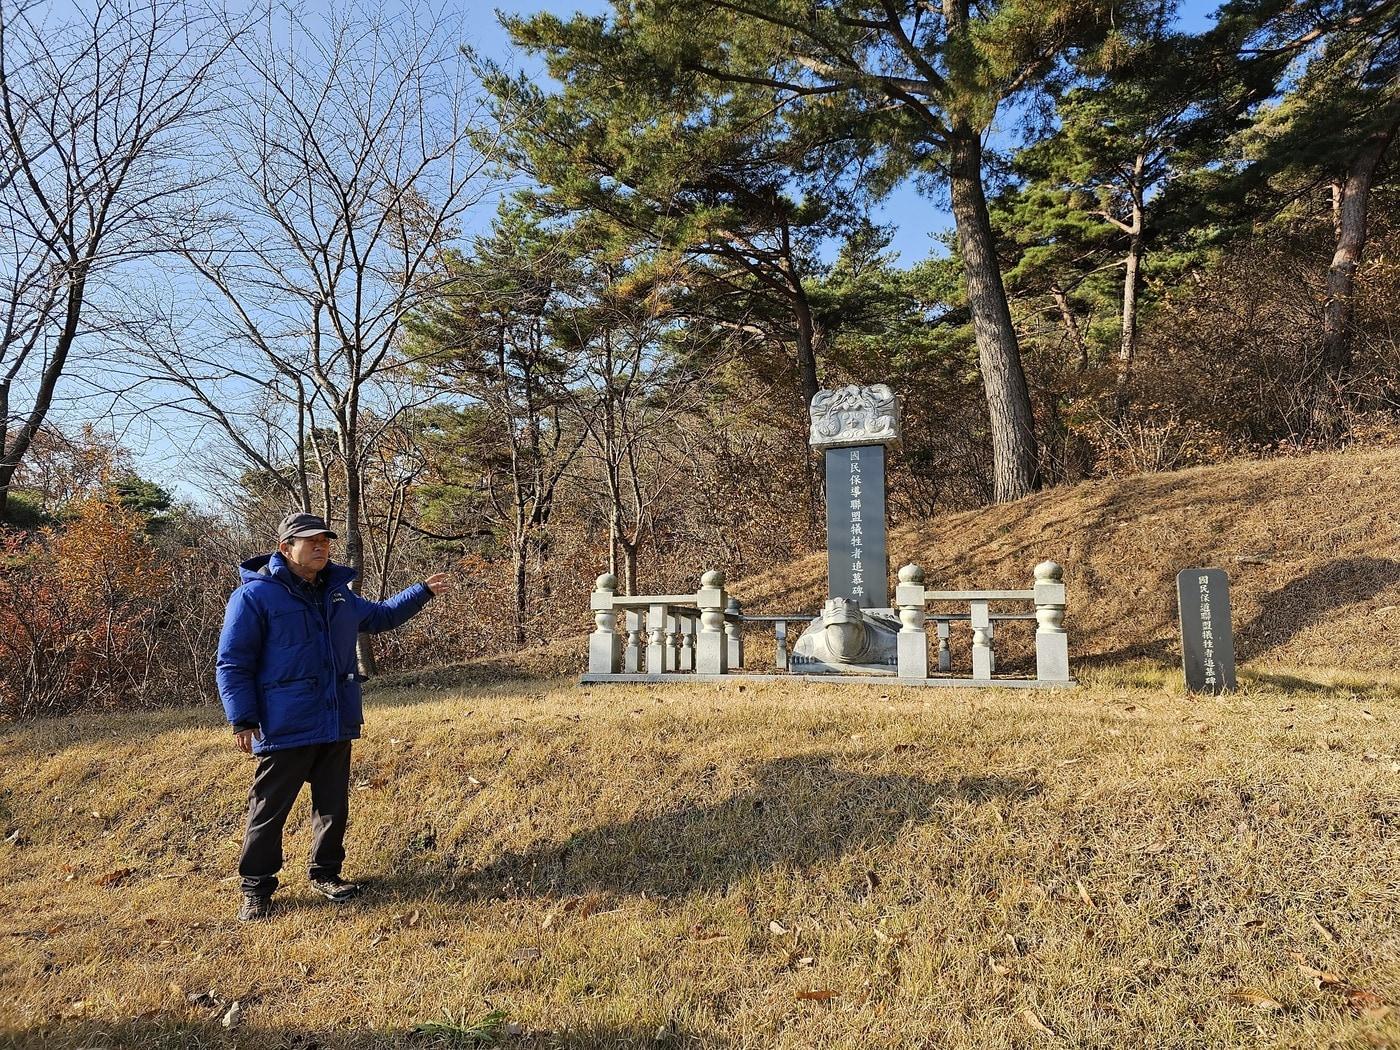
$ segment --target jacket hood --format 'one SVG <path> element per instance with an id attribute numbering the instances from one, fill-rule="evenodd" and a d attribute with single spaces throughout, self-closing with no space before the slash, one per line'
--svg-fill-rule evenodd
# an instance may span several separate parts
<path id="1" fill-rule="evenodd" d="M 296 579 L 279 551 L 254 557 L 240 564 L 240 576 L 244 584 L 276 579 L 289 587 Z M 357 572 L 350 567 L 328 562 L 323 572 L 328 586 L 339 586 L 353 581 L 357 576 Z"/>

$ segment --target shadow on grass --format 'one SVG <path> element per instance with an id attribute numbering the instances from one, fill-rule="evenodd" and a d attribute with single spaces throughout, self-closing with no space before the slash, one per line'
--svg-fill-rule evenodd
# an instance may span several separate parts
<path id="1" fill-rule="evenodd" d="M 759 766 L 753 789 L 711 805 L 692 805 L 655 815 L 579 831 L 562 843 L 541 843 L 523 852 L 506 854 L 476 872 L 457 892 L 472 897 L 534 896 L 592 891 L 677 896 L 719 890 L 759 873 L 811 868 L 895 839 L 906 827 L 943 819 L 951 824 L 968 805 L 1025 800 L 1043 789 L 1036 774 L 975 775 L 933 780 L 897 774 L 865 774 L 836 767 L 831 756 L 798 756 L 769 761 Z M 427 872 L 385 877 L 380 886 L 402 894 L 441 890 L 439 873 Z M 852 872 L 854 891 L 865 892 L 864 868 Z"/>
<path id="2" fill-rule="evenodd" d="M 1394 687 L 1381 683 L 1372 682 L 1368 683 L 1356 682 L 1344 679 L 1328 683 L 1309 679 L 1291 674 L 1248 670 L 1241 673 L 1242 680 L 1287 692 L 1297 692 L 1318 695 L 1352 694 L 1359 698 L 1386 697 L 1393 695 L 1395 691 Z"/>
<path id="3" fill-rule="evenodd" d="M 1257 657 L 1286 644 L 1305 629 L 1326 619 L 1333 610 L 1371 598 L 1388 588 L 1400 583 L 1400 560 L 1364 557 L 1335 559 L 1294 580 L 1264 597 L 1259 611 L 1252 621 L 1237 632 L 1240 659 Z"/>
<path id="4" fill-rule="evenodd" d="M 518 1034 L 497 1033 L 489 1040 L 419 1034 L 407 1029 L 379 1031 L 338 1027 L 326 1031 L 244 1024 L 229 1032 L 217 1022 L 172 1014 L 168 1019 L 156 1018 L 118 1022 L 67 1020 L 28 1029 L 0 1029 L 0 1050 L 81 1050 L 131 1048 L 143 1050 L 207 1050 L 241 1048 L 265 1050 L 437 1050 L 496 1046 L 525 1050 L 563 1048 L 571 1050 L 603 1050 L 607 1048 L 678 1048 L 725 1047 L 728 1042 L 711 1034 L 701 1037 L 658 1025 L 634 1030 L 603 1026 L 582 1026 L 565 1031 L 523 1030 Z"/>

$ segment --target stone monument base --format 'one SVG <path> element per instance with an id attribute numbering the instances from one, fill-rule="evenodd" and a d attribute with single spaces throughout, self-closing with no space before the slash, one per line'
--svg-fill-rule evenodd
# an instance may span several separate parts
<path id="1" fill-rule="evenodd" d="M 892 608 L 862 609 L 843 597 L 826 601 L 822 615 L 812 620 L 795 645 L 791 660 L 791 671 L 800 674 L 830 674 L 897 675 L 899 619 Z"/>

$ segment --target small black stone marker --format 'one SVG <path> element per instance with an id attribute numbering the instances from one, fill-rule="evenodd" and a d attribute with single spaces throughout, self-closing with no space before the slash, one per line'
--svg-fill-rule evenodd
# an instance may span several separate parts
<path id="1" fill-rule="evenodd" d="M 1184 671 L 1188 691 L 1217 693 L 1236 689 L 1235 662 L 1227 575 L 1222 569 L 1194 568 L 1181 571 L 1177 577 L 1177 585 Z"/>

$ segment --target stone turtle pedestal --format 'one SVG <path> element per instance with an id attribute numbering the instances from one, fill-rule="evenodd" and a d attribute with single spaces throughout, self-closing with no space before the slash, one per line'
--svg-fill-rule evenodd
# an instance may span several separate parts
<path id="1" fill-rule="evenodd" d="M 791 660 L 793 673 L 831 673 L 897 675 L 897 636 L 901 624 L 893 609 L 863 609 L 847 599 L 838 597 L 826 602 L 821 616 L 814 619 L 796 643 Z"/>

